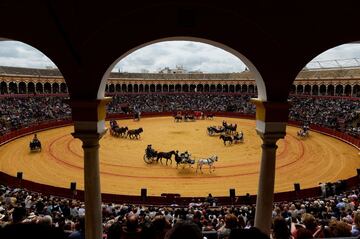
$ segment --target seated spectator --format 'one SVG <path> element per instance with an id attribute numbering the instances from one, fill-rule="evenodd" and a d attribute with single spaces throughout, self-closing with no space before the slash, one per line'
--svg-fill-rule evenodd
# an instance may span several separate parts
<path id="1" fill-rule="evenodd" d="M 198 226 L 195 224 L 191 222 L 177 222 L 173 227 L 173 228 L 168 231 L 165 236 L 165 239 L 203 239 L 202 234 Z"/>

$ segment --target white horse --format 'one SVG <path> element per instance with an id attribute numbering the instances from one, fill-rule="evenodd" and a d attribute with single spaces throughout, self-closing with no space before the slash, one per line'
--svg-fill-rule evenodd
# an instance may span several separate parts
<path id="1" fill-rule="evenodd" d="M 218 156 L 214 155 L 210 157 L 205 159 L 199 159 L 197 163 L 197 167 L 196 172 L 196 174 L 199 168 L 202 173 L 203 173 L 202 168 L 203 165 L 207 165 L 209 166 L 210 174 L 212 169 L 215 170 L 214 162 L 218 161 Z"/>

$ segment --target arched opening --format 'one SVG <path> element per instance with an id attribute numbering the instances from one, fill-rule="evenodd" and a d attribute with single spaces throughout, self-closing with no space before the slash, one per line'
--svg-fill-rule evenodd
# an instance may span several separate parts
<path id="1" fill-rule="evenodd" d="M 357 84 L 353 86 L 353 96 L 356 97 L 360 97 L 360 85 L 357 85 Z"/>
<path id="2" fill-rule="evenodd" d="M 252 94 L 254 93 L 254 85 L 250 84 L 252 85 L 249 85 L 248 90 L 249 93 Z"/>
<path id="3" fill-rule="evenodd" d="M 210 92 L 210 88 L 209 84 L 205 84 L 204 87 L 204 92 Z"/>
<path id="4" fill-rule="evenodd" d="M 18 87 L 16 83 L 14 82 L 10 82 L 9 85 L 9 93 L 12 94 L 17 94 L 18 92 Z"/>
<path id="5" fill-rule="evenodd" d="M 116 84 L 115 87 L 116 92 L 121 92 L 121 85 L 120 84 Z"/>
<path id="6" fill-rule="evenodd" d="M 25 82 L 20 82 L 18 86 L 19 90 L 19 94 L 26 94 L 27 93 L 27 89 L 26 84 Z"/>
<path id="7" fill-rule="evenodd" d="M 343 94 L 343 86 L 341 85 L 337 85 L 335 89 L 336 96 L 342 96 Z"/>
<path id="8" fill-rule="evenodd" d="M 133 91 L 133 85 L 131 84 L 130 83 L 127 87 L 127 92 L 128 92 L 132 93 Z"/>
<path id="9" fill-rule="evenodd" d="M 109 91 L 109 85 L 107 84 L 105 88 L 105 92 L 108 93 Z"/>
<path id="10" fill-rule="evenodd" d="M 195 92 L 196 90 L 196 85 L 192 84 L 190 86 L 190 92 Z"/>
<path id="11" fill-rule="evenodd" d="M 59 93 L 59 84 L 57 83 L 53 83 L 52 86 L 52 93 Z"/>
<path id="12" fill-rule="evenodd" d="M 235 91 L 235 86 L 234 85 L 230 85 L 229 90 L 229 92 L 234 93 Z"/>
<path id="13" fill-rule="evenodd" d="M 139 92 L 144 92 L 144 86 L 145 85 L 141 84 L 139 86 Z"/>
<path id="14" fill-rule="evenodd" d="M 181 88 L 182 88 L 180 84 L 176 84 L 175 87 L 175 92 L 181 92 Z"/>
<path id="15" fill-rule="evenodd" d="M 304 94 L 309 95 L 311 94 L 311 86 L 307 84 L 306 86 L 305 84 L 304 93 Z"/>
<path id="16" fill-rule="evenodd" d="M 157 84 L 156 87 L 156 92 L 162 92 L 162 88 L 161 84 Z"/>
<path id="17" fill-rule="evenodd" d="M 137 93 L 139 92 L 139 89 L 138 84 L 134 84 L 133 89 L 134 92 Z"/>
<path id="18" fill-rule="evenodd" d="M 301 85 L 297 85 L 297 94 L 303 94 L 303 86 Z"/>
<path id="19" fill-rule="evenodd" d="M 150 88 L 148 84 L 146 84 L 145 87 L 145 92 L 149 92 L 150 90 Z"/>
<path id="20" fill-rule="evenodd" d="M 229 92 L 229 87 L 226 83 L 226 85 L 223 85 L 223 90 L 222 91 L 226 93 Z"/>
<path id="21" fill-rule="evenodd" d="M 126 84 L 122 84 L 122 90 L 120 91 L 124 92 L 127 92 L 127 85 Z"/>
<path id="22" fill-rule="evenodd" d="M 109 93 L 114 93 L 115 91 L 115 85 L 114 84 L 110 84 L 109 87 Z"/>
<path id="23" fill-rule="evenodd" d="M 318 95 L 319 89 L 318 85 L 313 85 L 312 90 L 312 94 L 314 95 Z"/>
<path id="24" fill-rule="evenodd" d="M 117 64 L 128 55 L 132 53 L 136 53 L 136 51 L 140 49 L 151 45 L 160 44 L 164 42 L 183 41 L 190 41 L 204 44 L 208 44 L 219 48 L 227 52 L 232 54 L 242 61 L 252 73 L 254 77 L 259 90 L 258 98 L 261 100 L 266 101 L 267 98 L 265 85 L 260 74 L 256 68 L 245 56 L 233 49 L 229 48 L 229 47 L 218 42 L 211 41 L 206 39 L 190 37 L 185 37 L 174 37 L 159 39 L 149 42 L 147 42 L 132 49 L 125 53 L 112 63 L 108 68 L 104 74 L 98 91 L 98 99 L 102 99 L 104 96 L 105 83 L 109 77 L 110 72 L 114 69 Z M 216 86 L 211 85 L 209 91 L 212 92 L 222 92 L 223 89 L 219 90 Z M 175 91 L 179 91 L 176 85 L 175 87 Z M 186 91 L 186 85 L 183 89 L 182 90 Z M 161 72 L 164 73 L 169 73 L 167 72 Z M 187 91 L 189 91 L 190 86 Z M 203 90 L 206 91 L 206 89 Z"/>
<path id="25" fill-rule="evenodd" d="M 169 89 L 168 84 L 164 84 L 163 87 L 163 92 L 168 92 L 169 90 L 168 91 L 168 87 Z"/>
<path id="26" fill-rule="evenodd" d="M 3 94 L 8 94 L 8 87 L 6 82 L 1 82 L 0 85 L 0 93 Z"/>
<path id="27" fill-rule="evenodd" d="M 169 92 L 174 92 L 175 90 L 175 86 L 172 84 L 170 84 L 169 87 Z"/>
<path id="28" fill-rule="evenodd" d="M 150 87 L 150 92 L 155 92 L 156 90 L 156 88 L 154 84 L 151 84 Z"/>
<path id="29" fill-rule="evenodd" d="M 334 90 L 334 86 L 332 85 L 328 85 L 328 89 L 327 93 L 328 91 L 327 95 L 332 96 L 334 96 L 334 92 L 335 94 Z"/>
<path id="30" fill-rule="evenodd" d="M 216 92 L 222 92 L 222 85 L 221 84 L 217 84 L 216 88 Z"/>
<path id="31" fill-rule="evenodd" d="M 241 85 L 239 84 L 238 83 L 235 87 L 235 91 L 236 93 L 240 93 L 241 91 Z"/>
<path id="32" fill-rule="evenodd" d="M 186 84 L 185 83 L 182 87 L 182 91 L 185 92 L 189 92 L 189 86 Z"/>
<path id="33" fill-rule="evenodd" d="M 246 84 L 243 84 L 241 88 L 241 92 L 243 93 L 247 93 L 248 87 Z"/>
<path id="34" fill-rule="evenodd" d="M 29 82 L 27 88 L 28 86 L 28 93 L 30 94 L 34 94 L 35 92 L 35 84 L 33 82 Z"/>
<path id="35" fill-rule="evenodd" d="M 351 90 L 352 92 L 351 86 L 347 84 L 346 86 L 345 84 L 344 93 L 346 96 L 351 96 Z"/>
<path id="36" fill-rule="evenodd" d="M 204 90 L 204 88 L 202 84 L 199 84 L 196 86 L 197 92 L 203 92 Z"/>
<path id="37" fill-rule="evenodd" d="M 44 93 L 48 94 L 52 93 L 51 84 L 48 82 L 47 81 L 44 85 Z"/>
<path id="38" fill-rule="evenodd" d="M 42 83 L 38 82 L 37 84 L 36 82 L 36 93 L 42 94 L 43 92 L 44 94 L 44 91 Z"/>
<path id="39" fill-rule="evenodd" d="M 320 84 L 320 95 L 325 96 L 326 94 L 326 86 L 322 84 L 321 86 Z"/>

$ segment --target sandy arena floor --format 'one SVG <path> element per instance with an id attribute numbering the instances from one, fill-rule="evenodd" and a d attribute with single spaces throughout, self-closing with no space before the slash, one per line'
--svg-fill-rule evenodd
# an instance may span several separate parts
<path id="1" fill-rule="evenodd" d="M 157 118 L 145 118 L 138 122 L 130 120 L 118 120 L 120 126 L 127 126 L 131 129 L 140 127 L 144 129 L 140 140 L 133 140 L 122 138 L 116 138 L 107 133 L 101 141 L 100 154 L 101 186 L 102 192 L 119 194 L 140 195 L 140 188 L 148 188 L 148 195 L 159 195 L 163 193 L 179 193 L 183 196 L 206 196 L 209 192 L 216 196 L 227 196 L 230 188 L 235 188 L 238 196 L 246 193 L 255 194 L 257 190 L 259 165 L 261 154 L 260 146 L 261 142 L 255 131 L 255 121 L 233 118 L 223 118 L 219 117 L 212 120 L 201 120 L 194 122 L 187 122 L 175 123 L 171 117 L 159 117 Z M 296 136 L 297 128 L 287 126 L 287 135 L 285 139 L 278 141 L 276 182 L 275 191 L 277 192 L 293 190 L 294 181 L 300 183 L 302 188 L 315 187 L 321 182 L 335 181 L 356 175 L 356 169 L 360 167 L 360 162 L 357 149 L 343 142 L 321 134 L 310 132 L 310 138 L 300 139 Z M 80 141 L 70 135 L 74 127 L 64 127 L 37 133 L 43 145 L 43 151 L 39 153 L 30 153 L 28 145 L 33 135 L 20 138 L 0 147 L 0 170 L 11 175 L 15 176 L 18 171 L 23 171 L 25 179 L 46 184 L 68 188 L 71 181 L 76 181 L 78 189 L 83 189 L 83 155 Z M 207 166 L 203 168 L 203 174 L 195 173 L 196 165 L 192 168 L 177 168 L 174 158 L 172 165 L 158 164 L 146 164 L 143 160 L 144 150 L 148 144 L 152 144 L 153 148 L 159 151 L 179 150 L 181 152 L 188 150 L 194 159 L 204 158 L 216 154 L 219 158 L 214 172 L 210 174 Z M 244 132 L 245 142 L 229 146 L 225 146 L 218 136 L 209 137 L 206 132 L 206 127 L 212 125 L 221 125 L 222 120 L 238 124 L 238 128 Z"/>

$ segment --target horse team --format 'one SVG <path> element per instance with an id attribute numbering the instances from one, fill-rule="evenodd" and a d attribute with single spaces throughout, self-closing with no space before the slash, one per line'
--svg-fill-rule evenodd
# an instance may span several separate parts
<path id="1" fill-rule="evenodd" d="M 124 137 L 132 139 L 139 139 L 140 137 L 140 133 L 144 132 L 143 131 L 143 129 L 141 127 L 137 129 L 133 129 L 129 130 L 128 127 L 119 127 L 118 123 L 114 120 L 111 120 L 110 123 L 110 133 L 112 136 L 119 137 Z"/>
<path id="2" fill-rule="evenodd" d="M 172 155 L 176 156 L 175 157 L 176 167 L 177 169 L 179 165 L 183 165 L 183 169 L 187 164 L 190 167 L 196 163 L 195 159 L 192 159 L 190 154 L 186 151 L 180 154 L 178 150 L 174 150 L 167 152 L 159 152 L 152 149 L 151 145 L 147 145 L 149 146 L 145 149 L 144 161 L 149 164 L 156 162 L 157 164 L 160 160 L 161 164 L 163 164 L 162 159 L 165 158 L 166 160 L 166 165 L 168 165 L 169 160 L 171 165 L 172 163 Z M 196 174 L 200 169 L 201 173 L 203 173 L 202 169 L 203 165 L 208 165 L 210 173 L 215 170 L 214 162 L 218 161 L 218 156 L 214 155 L 207 158 L 198 159 L 197 163 Z"/>
<path id="3" fill-rule="evenodd" d="M 238 132 L 237 131 L 237 124 L 229 124 L 225 121 L 223 121 L 221 126 L 211 126 L 207 127 L 207 132 L 209 136 L 213 136 L 217 134 L 220 134 L 219 138 L 223 140 L 225 146 L 226 145 L 231 145 L 229 144 L 244 142 L 244 136 L 242 131 Z"/>

